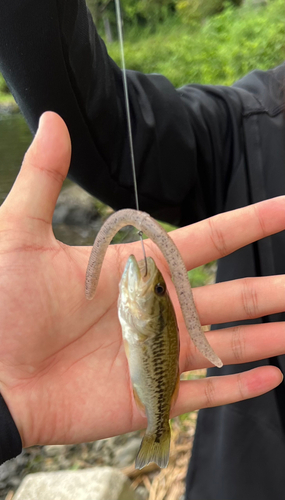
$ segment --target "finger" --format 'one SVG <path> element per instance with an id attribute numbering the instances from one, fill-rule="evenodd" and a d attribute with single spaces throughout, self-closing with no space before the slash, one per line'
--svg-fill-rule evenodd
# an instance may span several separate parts
<path id="1" fill-rule="evenodd" d="M 240 364 L 281 355 L 285 354 L 285 322 L 277 322 L 275 323 L 265 323 L 257 325 L 243 325 L 213 332 L 210 333 L 210 339 L 216 334 L 214 342 L 220 352 L 225 364 Z"/>
<path id="2" fill-rule="evenodd" d="M 203 325 L 216 324 L 234 321 L 253 319 L 284 311 L 285 283 L 285 275 L 278 275 L 276 276 L 254 278 L 247 278 L 200 287 L 193 290 L 196 306 L 199 314 L 200 320 Z"/>
<path id="3" fill-rule="evenodd" d="M 4 206 L 6 210 L 10 210 L 13 217 L 28 221 L 30 228 L 32 224 L 45 223 L 51 224 L 55 205 L 63 182 L 67 174 L 70 162 L 71 148 L 70 140 L 68 130 L 63 120 L 56 114 L 52 112 L 47 112 L 42 115 L 39 123 L 39 127 L 35 137 L 30 147 L 25 156 L 22 167 L 9 195 L 6 200 Z"/>
<path id="4" fill-rule="evenodd" d="M 224 365 L 229 365 L 245 363 L 281 355 L 285 354 L 285 322 L 277 322 L 275 323 L 268 323 L 252 325 L 244 325 L 208 332 L 206 335 L 208 340 L 215 351 L 223 361 Z M 203 368 L 212 366 L 193 346 L 186 337 L 181 346 L 181 351 L 183 354 L 181 361 L 181 372 L 190 370 Z"/>
<path id="5" fill-rule="evenodd" d="M 285 229 L 285 196 L 281 196 L 239 209 L 224 213 L 199 222 L 181 229 L 176 230 L 170 233 L 180 251 L 187 268 L 191 269 L 216 259 L 223 257 L 244 246 L 265 237 L 281 231 Z"/>
<path id="6" fill-rule="evenodd" d="M 171 415 L 171 417 L 197 409 L 213 407 L 232 403 L 259 396 L 277 387 L 283 381 L 283 376 L 281 372 L 278 368 L 270 366 L 265 366 L 237 374 L 220 377 L 212 377 L 196 380 L 182 381 L 180 385 L 179 397 Z"/>

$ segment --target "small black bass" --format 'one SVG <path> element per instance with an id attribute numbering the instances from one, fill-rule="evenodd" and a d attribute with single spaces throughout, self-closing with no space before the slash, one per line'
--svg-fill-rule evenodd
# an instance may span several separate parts
<path id="1" fill-rule="evenodd" d="M 128 360 L 135 401 L 140 410 L 147 416 L 147 428 L 138 453 L 135 466 L 140 469 L 151 462 L 155 462 L 162 468 L 166 467 L 169 459 L 170 437 L 169 415 L 171 407 L 177 398 L 179 387 L 179 338 L 175 312 L 168 294 L 164 280 L 154 261 L 151 257 L 147 257 L 147 272 L 145 276 L 145 260 L 137 261 L 132 254 L 128 260 L 120 284 L 120 291 L 118 303 L 119 318 L 122 328 L 125 349 Z"/>

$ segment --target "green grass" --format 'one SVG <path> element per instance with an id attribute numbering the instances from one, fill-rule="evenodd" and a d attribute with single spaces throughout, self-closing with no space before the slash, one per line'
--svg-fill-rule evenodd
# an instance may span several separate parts
<path id="1" fill-rule="evenodd" d="M 202 25 L 197 23 L 184 24 L 178 19 L 168 21 L 158 26 L 154 34 L 146 30 L 131 29 L 125 36 L 125 52 L 126 66 L 131 69 L 147 73 L 157 72 L 165 75 L 177 87 L 187 83 L 216 84 L 230 85 L 250 71 L 257 68 L 266 70 L 283 62 L 285 54 L 285 5 L 284 0 L 271 0 L 267 6 L 251 9 L 244 7 L 238 8 L 229 6 L 222 13 L 208 18 Z M 119 46 L 114 42 L 108 49 L 110 54 L 120 66 Z"/>
<path id="2" fill-rule="evenodd" d="M 14 101 L 14 100 L 8 89 L 3 77 L 0 72 L 0 104 L 4 105 L 13 103 Z"/>
<path id="3" fill-rule="evenodd" d="M 203 286 L 208 282 L 210 281 L 211 277 L 209 273 L 209 267 L 206 266 L 208 265 L 203 265 L 188 272 L 188 276 L 192 287 L 196 287 Z"/>

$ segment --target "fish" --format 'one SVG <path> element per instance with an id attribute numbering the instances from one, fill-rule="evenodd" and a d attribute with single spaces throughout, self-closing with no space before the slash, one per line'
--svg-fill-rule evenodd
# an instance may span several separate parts
<path id="1" fill-rule="evenodd" d="M 118 311 L 119 320 L 121 325 L 125 351 L 127 357 L 134 398 L 139 409 L 147 418 L 147 428 L 136 458 L 135 467 L 140 470 L 149 463 L 154 461 L 159 467 L 164 468 L 168 466 L 171 434 L 169 422 L 170 411 L 178 396 L 180 378 L 179 367 L 179 351 L 180 347 L 178 327 L 174 308 L 170 299 L 164 279 L 151 256 L 139 261 L 131 254 L 126 265 L 119 286 Z"/>
<path id="2" fill-rule="evenodd" d="M 212 363 L 218 367 L 222 367 L 223 363 L 211 347 L 202 329 L 196 308 L 186 268 L 178 249 L 171 238 L 161 225 L 147 213 L 131 209 L 122 209 L 111 215 L 105 222 L 96 236 L 90 256 L 86 272 L 85 287 L 85 293 L 87 300 L 92 300 L 95 295 L 105 254 L 112 239 L 119 230 L 128 225 L 132 225 L 151 239 L 158 247 L 162 253 L 168 264 L 172 279 L 180 305 L 186 328 L 194 344 L 200 353 Z"/>

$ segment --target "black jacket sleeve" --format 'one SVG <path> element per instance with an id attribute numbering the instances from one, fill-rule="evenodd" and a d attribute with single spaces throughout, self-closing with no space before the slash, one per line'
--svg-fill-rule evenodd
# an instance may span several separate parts
<path id="1" fill-rule="evenodd" d="M 0 464 L 16 456 L 21 453 L 22 449 L 22 444 L 20 435 L 14 422 L 7 406 L 3 398 L 0 393 Z"/>
<path id="2" fill-rule="evenodd" d="M 84 0 L 15 0 L 8 2 L 2 0 L 0 22 L 0 68 L 32 131 L 36 130 L 39 117 L 45 110 L 53 110 L 60 114 L 68 125 L 72 141 L 72 158 L 69 176 L 87 190 L 115 209 L 134 206 L 133 187 L 124 103 L 121 71 L 109 57 L 104 44 L 98 35 Z M 218 211 L 225 188 L 227 167 L 231 163 L 233 151 L 231 147 L 233 128 L 230 123 L 238 113 L 240 105 L 233 90 L 230 105 L 222 90 L 189 86 L 177 91 L 167 79 L 159 75 L 144 75 L 138 72 L 128 71 L 128 80 L 140 207 L 158 218 L 181 225 L 195 221 Z"/>

